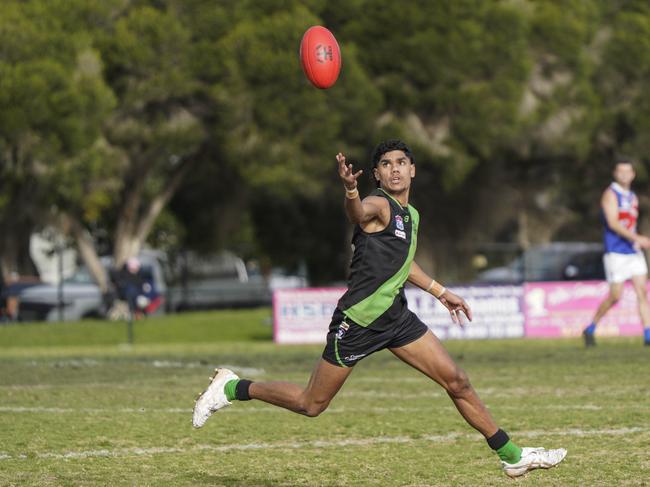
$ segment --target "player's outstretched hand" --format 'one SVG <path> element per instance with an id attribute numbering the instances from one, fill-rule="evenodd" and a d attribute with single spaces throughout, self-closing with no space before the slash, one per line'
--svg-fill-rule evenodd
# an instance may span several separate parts
<path id="1" fill-rule="evenodd" d="M 338 162 L 339 170 L 339 174 L 342 180 L 344 185 L 347 190 L 353 190 L 357 185 L 357 178 L 364 172 L 360 170 L 355 173 L 353 171 L 353 164 L 346 164 L 346 158 L 343 154 L 339 152 L 336 156 Z"/>
<path id="2" fill-rule="evenodd" d="M 462 326 L 463 324 L 462 317 L 460 312 L 464 313 L 466 317 L 469 321 L 472 321 L 472 313 L 470 308 L 463 298 L 456 295 L 447 289 L 438 300 L 450 311 L 450 314 L 453 322 Z"/>

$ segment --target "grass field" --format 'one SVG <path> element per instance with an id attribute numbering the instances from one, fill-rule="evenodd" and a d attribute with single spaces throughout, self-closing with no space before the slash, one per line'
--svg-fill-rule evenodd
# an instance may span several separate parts
<path id="1" fill-rule="evenodd" d="M 134 346 L 126 346 L 125 324 L 97 322 L 0 326 L 0 485 L 271 486 L 496 486 L 500 485 L 589 486 L 650 485 L 650 349 L 641 346 L 641 339 L 601 339 L 597 349 L 585 350 L 577 340 L 450 341 L 445 344 L 472 379 L 473 384 L 503 428 L 522 446 L 566 447 L 570 453 L 557 469 L 532 472 L 516 482 L 505 477 L 483 439 L 466 425 L 440 388 L 383 351 L 361 362 L 329 409 L 317 418 L 305 418 L 259 402 L 237 403 L 217 414 L 200 430 L 191 429 L 191 412 L 195 396 L 205 387 L 213 367 L 225 365 L 253 380 L 289 380 L 304 384 L 321 351 L 321 346 L 274 346 L 270 341 L 269 310 L 184 314 L 136 323 Z"/>

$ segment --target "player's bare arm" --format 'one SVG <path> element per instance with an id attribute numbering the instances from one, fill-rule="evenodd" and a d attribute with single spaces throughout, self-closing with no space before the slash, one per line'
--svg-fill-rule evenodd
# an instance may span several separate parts
<path id="1" fill-rule="evenodd" d="M 414 260 L 409 271 L 408 281 L 414 285 L 434 295 L 450 312 L 452 319 L 455 323 L 462 324 L 459 313 L 461 310 L 470 322 L 472 319 L 472 313 L 470 308 L 464 300 L 450 291 L 426 274 Z"/>
<path id="2" fill-rule="evenodd" d="M 350 222 L 354 224 L 359 224 L 364 231 L 369 232 L 373 232 L 380 231 L 388 225 L 388 221 L 390 217 L 390 210 L 386 199 L 375 196 L 368 196 L 361 201 L 358 190 L 358 177 L 364 172 L 361 170 L 354 172 L 353 165 L 346 163 L 346 158 L 342 153 L 338 153 L 336 157 L 338 164 L 339 174 L 341 178 L 346 192 L 345 205 L 345 210 Z"/>
<path id="3" fill-rule="evenodd" d="M 603 194 L 601 198 L 601 206 L 608 225 L 613 231 L 642 248 L 650 248 L 650 238 L 638 234 L 626 228 L 618 219 L 618 204 L 616 196 L 614 192 L 608 188 Z"/>

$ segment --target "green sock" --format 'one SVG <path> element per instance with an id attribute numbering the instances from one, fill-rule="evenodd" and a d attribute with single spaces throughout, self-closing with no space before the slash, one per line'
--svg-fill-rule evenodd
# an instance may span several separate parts
<path id="1" fill-rule="evenodd" d="M 237 379 L 233 379 L 233 380 L 228 381 L 225 386 L 224 389 L 225 394 L 228 401 L 232 401 L 236 399 L 236 392 L 235 394 L 237 384 L 241 380 Z"/>
<path id="2" fill-rule="evenodd" d="M 510 464 L 514 464 L 519 462 L 521 458 L 522 449 L 520 448 L 509 439 L 506 444 L 497 450 L 496 450 L 501 460 L 506 462 Z"/>

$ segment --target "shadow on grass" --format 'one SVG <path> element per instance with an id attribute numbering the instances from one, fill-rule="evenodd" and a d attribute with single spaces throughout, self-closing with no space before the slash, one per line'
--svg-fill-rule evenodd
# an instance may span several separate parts
<path id="1" fill-rule="evenodd" d="M 249 335 L 249 339 L 252 341 L 261 342 L 272 342 L 273 338 L 272 334 L 264 333 L 257 333 Z"/>
<path id="2" fill-rule="evenodd" d="M 243 478 L 237 478 L 232 476 L 222 475 L 214 475 L 206 473 L 196 473 L 188 475 L 190 481 L 191 481 L 196 485 L 219 487 L 223 486 L 234 487 L 294 487 L 294 484 L 267 479 L 257 479 L 249 477 Z"/>

